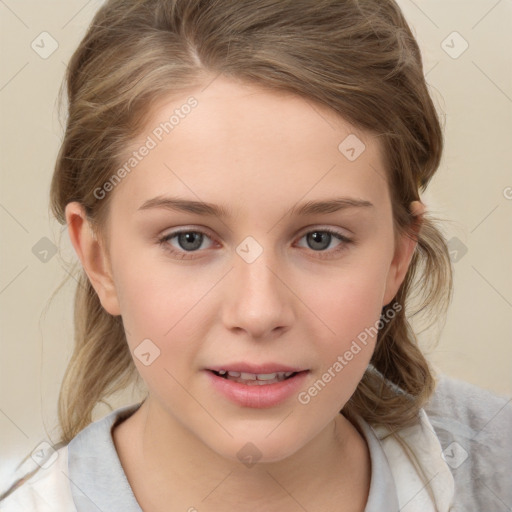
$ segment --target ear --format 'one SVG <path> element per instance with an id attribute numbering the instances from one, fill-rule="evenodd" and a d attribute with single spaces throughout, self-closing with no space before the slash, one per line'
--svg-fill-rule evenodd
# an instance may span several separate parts
<path id="1" fill-rule="evenodd" d="M 113 316 L 120 315 L 120 309 L 117 295 L 111 271 L 109 259 L 106 251 L 102 244 L 94 232 L 90 223 L 86 216 L 84 207 L 79 202 L 71 202 L 66 205 L 65 214 L 70 239 L 76 253 L 92 285 L 95 290 L 104 309 Z"/>
<path id="2" fill-rule="evenodd" d="M 403 234 L 398 242 L 394 257 L 388 273 L 385 292 L 383 302 L 383 306 L 388 305 L 396 295 L 405 277 L 415 250 L 417 243 L 409 234 Z M 425 205 L 418 201 L 413 201 L 410 206 L 410 210 L 415 218 L 415 223 L 413 231 L 416 237 L 421 227 L 422 220 L 422 216 L 425 211 Z"/>

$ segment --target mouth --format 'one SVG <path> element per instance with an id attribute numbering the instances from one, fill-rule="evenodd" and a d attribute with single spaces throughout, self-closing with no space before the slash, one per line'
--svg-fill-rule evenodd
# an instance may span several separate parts
<path id="1" fill-rule="evenodd" d="M 267 373 L 253 373 L 236 371 L 218 370 L 209 370 L 219 377 L 235 382 L 251 386 L 257 386 L 268 385 L 284 381 L 293 378 L 300 373 L 306 372 L 308 370 L 300 371 L 277 372 Z"/>
<path id="2" fill-rule="evenodd" d="M 306 384 L 310 370 L 276 364 L 257 365 L 245 363 L 235 363 L 222 367 L 204 368 L 205 372 L 209 377 L 208 381 L 213 390 L 219 393 L 225 398 L 241 407 L 259 409 L 275 407 L 284 403 L 299 392 Z"/>

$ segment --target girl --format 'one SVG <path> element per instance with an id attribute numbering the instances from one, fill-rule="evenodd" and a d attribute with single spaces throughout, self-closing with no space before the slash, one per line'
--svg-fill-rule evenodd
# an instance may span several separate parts
<path id="1" fill-rule="evenodd" d="M 75 303 L 76 344 L 62 387 L 58 408 L 63 436 L 57 445 L 42 450 L 40 468 L 4 495 L 3 511 L 296 511 L 416 511 L 497 510 L 512 504 L 505 469 L 511 469 L 510 440 L 505 434 L 511 415 L 509 402 L 450 378 L 437 379 L 417 344 L 407 319 L 421 311 L 438 318 L 450 301 L 452 278 L 446 242 L 419 198 L 439 166 L 443 145 L 441 127 L 423 76 L 421 52 L 394 0 L 110 0 L 100 9 L 71 60 L 67 74 L 68 120 L 51 187 L 51 205 L 58 220 L 66 226 L 83 268 Z M 117 410 L 93 423 L 93 407 L 137 377 L 148 389 L 144 401 Z M 499 471 L 486 472 L 486 462 Z"/>

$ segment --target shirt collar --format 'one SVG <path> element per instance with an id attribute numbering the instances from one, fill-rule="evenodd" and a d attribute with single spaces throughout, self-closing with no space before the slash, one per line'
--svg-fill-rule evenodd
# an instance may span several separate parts
<path id="1" fill-rule="evenodd" d="M 404 512 L 449 512 L 453 504 L 455 489 L 454 479 L 450 469 L 446 462 L 440 442 L 430 422 L 424 409 L 420 409 L 417 422 L 413 425 L 395 432 L 384 426 L 378 426 L 373 429 L 379 439 L 388 460 L 396 486 L 399 504 L 399 511 Z"/>
<path id="2" fill-rule="evenodd" d="M 366 506 L 364 512 L 398 512 L 399 506 L 397 491 L 392 472 L 390 468 L 389 463 L 381 443 L 374 430 L 361 416 L 356 418 L 356 427 L 364 437 L 367 443 L 369 449 L 371 461 L 371 478 L 369 494 Z"/>

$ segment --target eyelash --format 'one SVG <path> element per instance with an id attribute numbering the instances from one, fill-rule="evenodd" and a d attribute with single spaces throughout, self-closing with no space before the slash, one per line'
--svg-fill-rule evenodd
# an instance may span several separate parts
<path id="1" fill-rule="evenodd" d="M 316 229 L 305 232 L 300 236 L 299 240 L 311 233 L 327 233 L 333 236 L 342 242 L 338 247 L 330 251 L 316 251 L 312 250 L 310 251 L 318 255 L 319 259 L 325 259 L 338 254 L 348 248 L 348 245 L 355 243 L 353 240 L 343 235 L 338 231 L 328 228 L 324 228 L 322 229 Z M 170 246 L 169 241 L 181 234 L 188 233 L 193 233 L 202 234 L 208 238 L 212 238 L 205 232 L 200 230 L 183 229 L 168 234 L 158 240 L 159 244 L 168 252 L 175 256 L 180 256 L 179 259 L 191 259 L 190 255 L 201 251 L 198 250 L 192 251 L 180 251 Z M 327 253 L 327 256 L 322 255 Z"/>

